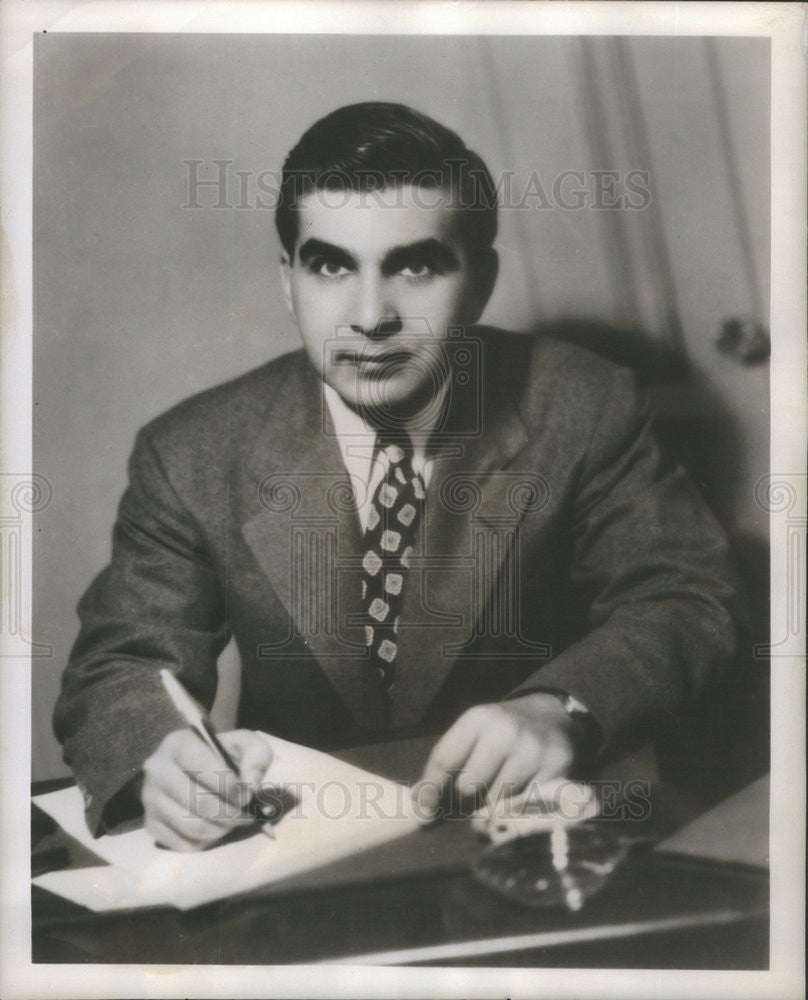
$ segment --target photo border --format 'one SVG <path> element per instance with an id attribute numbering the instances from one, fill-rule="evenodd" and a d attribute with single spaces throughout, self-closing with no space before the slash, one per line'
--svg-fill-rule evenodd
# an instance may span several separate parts
<path id="1" fill-rule="evenodd" d="M 769 972 L 729 972 L 587 969 L 541 970 L 543 995 L 555 997 L 721 997 L 782 998 L 801 995 L 803 949 L 805 697 L 805 608 L 801 606 L 797 632 L 788 616 L 789 586 L 805 586 L 805 565 L 794 567 L 786 540 L 795 529 L 794 511 L 804 512 L 806 491 L 806 315 L 804 226 L 806 217 L 806 80 L 803 3 L 496 3 L 460 4 L 428 0 L 407 3 L 251 2 L 215 4 L 166 0 L 146 4 L 124 0 L 90 3 L 8 1 L 0 6 L 0 42 L 3 47 L 0 131 L 2 163 L 2 383 L 3 473 L 27 475 L 31 469 L 32 198 L 32 41 L 35 32 L 327 33 L 378 34 L 582 34 L 768 36 L 772 44 L 771 488 L 783 483 L 796 502 L 771 512 L 772 640 L 788 637 L 772 669 L 772 761 L 771 842 L 772 913 L 771 966 Z M 0 994 L 3 998 L 182 997 L 432 996 L 521 997 L 536 989 L 531 970 L 310 967 L 35 965 L 30 961 L 29 798 L 30 717 L 18 707 L 30 704 L 30 663 L 12 656 L 2 661 L 0 701 L 2 768 L 0 919 Z M 23 620 L 31 625 L 31 588 L 22 592 Z M 805 515 L 795 528 L 805 540 Z"/>

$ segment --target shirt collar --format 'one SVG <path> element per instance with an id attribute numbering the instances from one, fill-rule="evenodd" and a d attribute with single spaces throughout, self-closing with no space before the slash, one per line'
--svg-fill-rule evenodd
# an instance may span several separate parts
<path id="1" fill-rule="evenodd" d="M 345 403 L 333 387 L 323 382 L 324 396 L 330 412 L 336 434 L 342 451 L 352 444 L 356 444 L 364 448 L 375 443 L 376 431 L 362 416 Z M 443 403 L 448 392 L 448 379 L 439 391 L 441 405 L 430 405 L 430 412 L 426 417 L 422 414 L 416 415 L 405 428 L 412 442 L 415 451 L 425 453 L 428 440 L 439 423 L 443 410 Z"/>

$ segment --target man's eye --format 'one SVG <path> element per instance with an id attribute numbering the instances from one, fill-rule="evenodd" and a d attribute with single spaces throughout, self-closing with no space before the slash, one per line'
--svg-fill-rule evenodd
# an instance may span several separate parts
<path id="1" fill-rule="evenodd" d="M 430 277 L 437 272 L 427 264 L 422 262 L 413 262 L 401 268 L 398 273 L 405 277 L 421 279 Z"/>
<path id="2" fill-rule="evenodd" d="M 349 273 L 349 269 L 339 262 L 335 261 L 323 260 L 315 264 L 314 270 L 316 274 L 330 278 L 334 278 L 341 277 Z"/>

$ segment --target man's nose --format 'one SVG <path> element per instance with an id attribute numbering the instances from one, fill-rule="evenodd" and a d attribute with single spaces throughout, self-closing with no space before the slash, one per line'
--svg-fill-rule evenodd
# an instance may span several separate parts
<path id="1" fill-rule="evenodd" d="M 390 293 L 391 289 L 383 277 L 374 275 L 364 275 L 358 283 L 356 298 L 352 305 L 353 313 L 350 322 L 351 330 L 372 339 L 382 339 L 400 331 L 402 327 L 401 318 Z"/>

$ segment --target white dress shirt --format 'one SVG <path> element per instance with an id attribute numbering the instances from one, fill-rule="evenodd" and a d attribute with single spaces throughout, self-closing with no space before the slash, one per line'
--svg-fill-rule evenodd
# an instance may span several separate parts
<path id="1" fill-rule="evenodd" d="M 369 510 L 374 493 L 386 470 L 385 464 L 376 453 L 376 429 L 372 427 L 355 411 L 348 406 L 330 385 L 323 383 L 325 399 L 330 412 L 343 461 L 352 485 L 362 531 L 366 529 Z M 420 475 L 427 487 L 431 477 L 434 459 L 427 456 L 428 441 L 442 413 L 442 407 L 430 404 L 428 419 L 419 414 L 405 427 L 413 447 L 412 463 L 414 471 Z M 444 399 L 448 389 L 447 382 L 439 392 Z"/>

